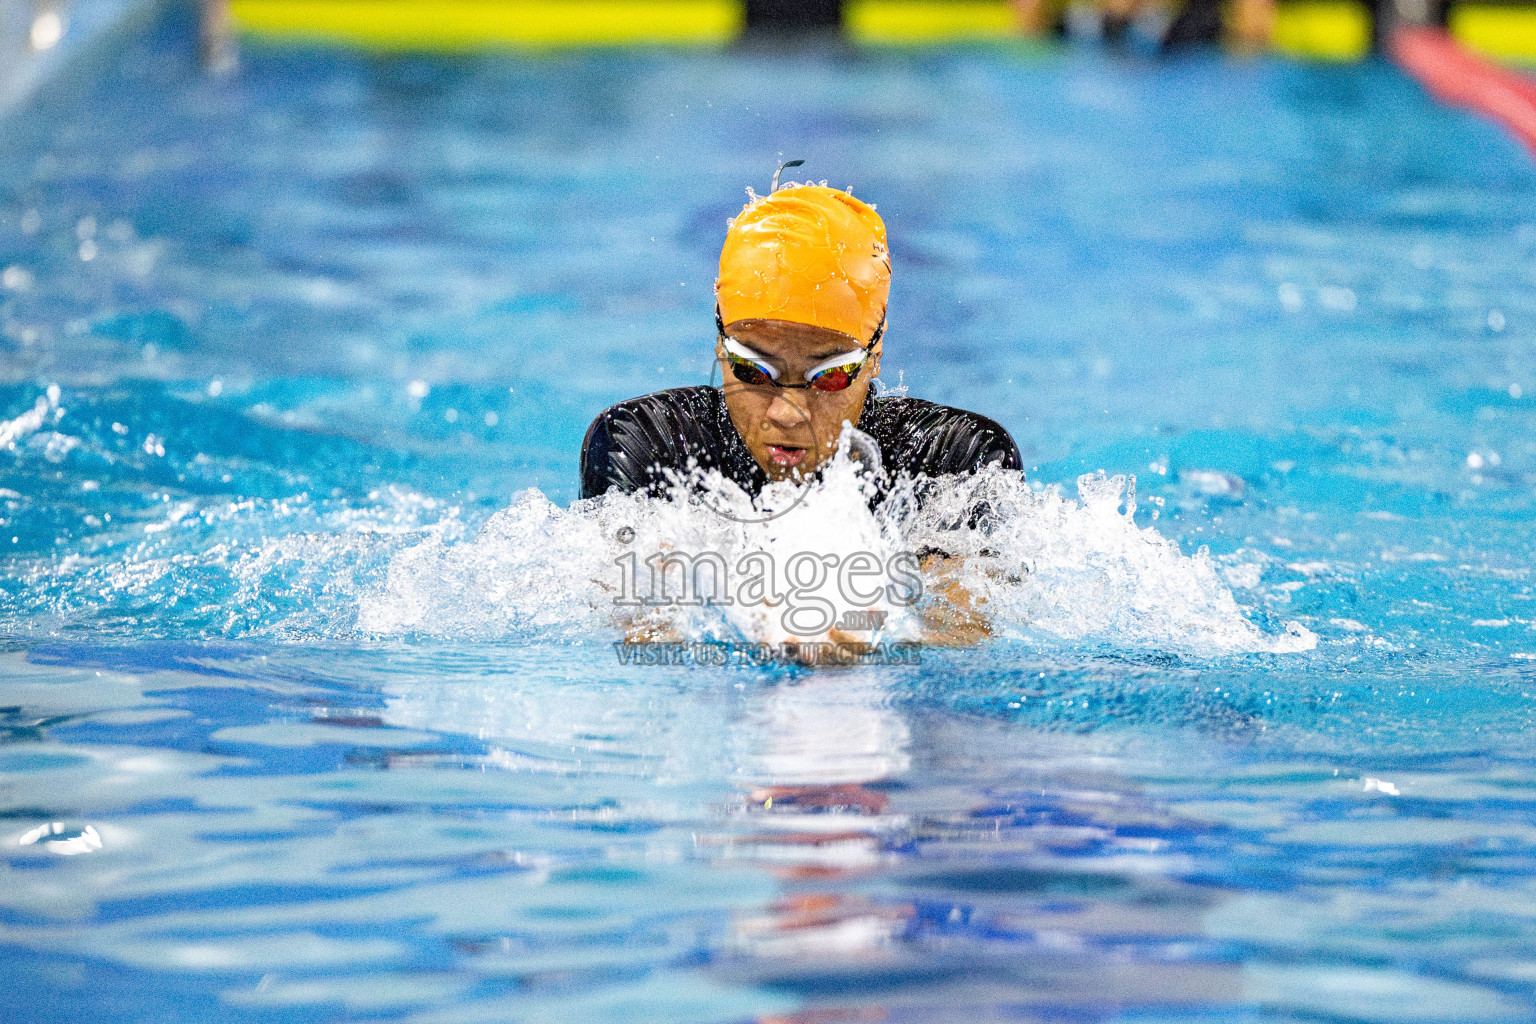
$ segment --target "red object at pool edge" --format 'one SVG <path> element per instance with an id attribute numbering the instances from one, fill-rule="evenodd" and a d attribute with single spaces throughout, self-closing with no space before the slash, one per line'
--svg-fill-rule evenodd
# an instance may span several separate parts
<path id="1" fill-rule="evenodd" d="M 1536 157 L 1536 83 L 1517 73 L 1492 63 L 1466 50 L 1443 30 L 1430 28 L 1401 28 L 1393 33 L 1390 49 L 1398 64 L 1439 100 L 1471 109 L 1501 123 L 1521 140 L 1532 155 Z"/>

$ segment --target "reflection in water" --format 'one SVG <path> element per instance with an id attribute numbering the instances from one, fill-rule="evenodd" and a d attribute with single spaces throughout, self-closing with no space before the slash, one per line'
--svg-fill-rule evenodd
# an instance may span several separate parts
<path id="1" fill-rule="evenodd" d="M 596 660 L 570 668 L 570 649 L 533 647 L 456 662 L 433 651 L 358 657 L 346 683 L 323 679 L 302 651 L 154 671 L 86 649 L 84 666 L 0 658 L 0 770 L 11 836 L 0 847 L 0 972 L 19 991 L 78 992 L 82 1006 L 124 977 L 154 980 L 147 1011 L 102 1020 L 170 1019 L 199 992 L 244 1012 L 292 1013 L 292 1019 L 533 1020 L 555 1024 L 754 1021 L 784 1024 L 1235 1019 L 1483 1021 L 1532 1019 L 1521 995 L 1451 974 L 1427 979 L 1389 959 L 1428 963 L 1447 940 L 1473 952 L 1482 978 L 1521 979 L 1524 908 L 1511 897 L 1530 870 L 1513 821 L 1493 818 L 1481 776 L 1392 769 L 1393 794 L 1302 759 L 1256 764 L 1240 746 L 1219 747 L 1187 727 L 1153 738 L 1109 725 L 1086 733 L 957 709 L 932 699 L 925 677 L 838 672 L 776 680 L 746 673 L 647 671 L 604 677 Z M 104 965 L 110 980 L 57 981 L 49 957 Z M 53 841 L 97 848 L 87 856 L 54 856 Z M 1427 904 L 1404 896 L 1429 884 L 1448 895 Z M 1460 863 L 1493 878 L 1475 886 L 1454 876 Z"/>
<path id="2" fill-rule="evenodd" d="M 1035 750 L 1019 747 L 1019 732 L 989 736 L 986 727 L 960 726 L 951 717 L 911 725 L 877 673 L 827 673 L 750 692 L 736 741 L 737 770 L 747 796 L 727 833 L 698 840 L 722 859 L 751 863 L 771 875 L 782 894 L 756 912 L 737 914 L 718 969 L 727 976 L 798 996 L 805 1006 L 798 1014 L 762 1016 L 763 1024 L 825 1024 L 902 1019 L 953 1019 L 968 1004 L 981 1013 L 1003 1001 L 1048 1014 L 1064 1012 L 1099 1020 L 1128 1005 L 1232 1004 L 1242 999 L 1241 977 L 1201 932 L 1217 891 L 1179 880 L 1190 866 L 1169 853 L 1170 841 L 1193 826 L 1165 815 L 1095 758 L 1061 737 L 1040 736 Z M 976 742 L 1006 738 L 1008 744 L 992 750 Z M 913 750 L 922 751 L 922 770 L 913 774 Z"/>
<path id="3" fill-rule="evenodd" d="M 94 826 L 86 825 L 83 829 L 69 830 L 60 822 L 52 822 L 27 831 L 17 840 L 17 845 L 26 846 L 40 843 L 51 852 L 59 855 L 70 856 L 98 851 L 104 847 L 101 838 Z"/>
<path id="4" fill-rule="evenodd" d="M 753 694 L 745 724 L 740 772 L 751 785 L 746 808 L 753 830 L 730 841 L 731 855 L 758 861 L 790 889 L 761 915 L 739 918 L 733 929 L 734 953 L 770 960 L 811 962 L 828 959 L 871 966 L 882 959 L 915 912 L 911 905 L 878 900 L 817 884 L 843 881 L 875 870 L 888 856 L 887 837 L 905 831 L 906 817 L 889 813 L 889 795 L 871 786 L 897 778 L 909 769 L 910 730 L 890 704 L 886 688 L 874 673 L 820 673 L 800 683 L 765 688 Z M 885 1020 L 883 1006 L 812 1009 L 796 1015 L 764 1017 L 764 1024 L 822 1024 Z"/>
<path id="5" fill-rule="evenodd" d="M 876 672 L 820 672 L 800 682 L 758 689 L 751 696 L 741 757 L 742 772 L 760 786 L 797 787 L 859 786 L 899 776 L 909 768 L 910 733 L 900 714 L 890 707 L 887 689 Z"/>

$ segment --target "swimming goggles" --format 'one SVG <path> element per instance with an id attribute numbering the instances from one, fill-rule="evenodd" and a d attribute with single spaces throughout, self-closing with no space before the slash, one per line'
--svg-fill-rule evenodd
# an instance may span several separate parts
<path id="1" fill-rule="evenodd" d="M 884 315 L 867 346 L 853 352 L 839 354 L 805 372 L 805 383 L 789 384 L 779 382 L 780 371 L 759 354 L 726 334 L 720 312 L 716 309 L 717 332 L 733 375 L 740 382 L 755 386 L 769 386 L 785 389 L 813 389 L 825 392 L 836 392 L 848 389 L 861 372 L 874 346 L 882 336 L 885 324 Z"/>

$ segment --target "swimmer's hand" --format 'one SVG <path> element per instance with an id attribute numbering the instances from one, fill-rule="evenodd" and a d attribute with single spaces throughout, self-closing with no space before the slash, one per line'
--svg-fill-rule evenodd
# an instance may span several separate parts
<path id="1" fill-rule="evenodd" d="M 919 562 L 926 581 L 925 601 L 920 608 L 923 620 L 923 642 L 928 645 L 942 647 L 959 647 L 972 646 L 993 635 L 990 623 L 980 606 L 986 601 L 974 597 L 957 578 L 963 559 L 933 552 Z"/>
<path id="2" fill-rule="evenodd" d="M 829 628 L 823 639 L 827 643 L 834 645 L 840 657 L 852 660 L 867 655 L 872 647 L 871 643 L 837 627 Z"/>
<path id="3" fill-rule="evenodd" d="M 683 641 L 682 636 L 676 631 L 671 623 L 663 621 L 636 621 L 628 624 L 625 629 L 624 643 L 630 645 L 640 645 L 652 643 L 676 644 Z"/>
<path id="4" fill-rule="evenodd" d="M 673 644 L 682 642 L 683 638 L 676 630 L 672 623 L 663 619 L 645 618 L 622 618 L 619 623 L 624 632 L 624 643 L 628 645 L 640 645 L 652 643 L 662 643 Z"/>

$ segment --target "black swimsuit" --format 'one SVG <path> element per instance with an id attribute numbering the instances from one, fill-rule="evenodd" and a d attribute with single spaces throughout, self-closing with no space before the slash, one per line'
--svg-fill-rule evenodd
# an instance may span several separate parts
<path id="1" fill-rule="evenodd" d="M 663 391 L 618 403 L 599 415 L 586 433 L 581 456 L 581 497 L 592 498 L 614 489 L 624 492 L 647 491 L 661 496 L 670 490 L 669 471 L 685 475 L 693 466 L 705 471 L 716 469 L 754 496 L 767 484 L 767 476 L 754 460 L 729 416 L 721 389 L 697 385 Z M 1020 454 L 1009 433 L 995 421 L 973 413 L 906 397 L 877 397 L 869 395 L 857 426 L 877 443 L 887 479 L 907 475 L 917 479 L 972 473 L 992 463 L 1014 471 L 1022 468 Z"/>

